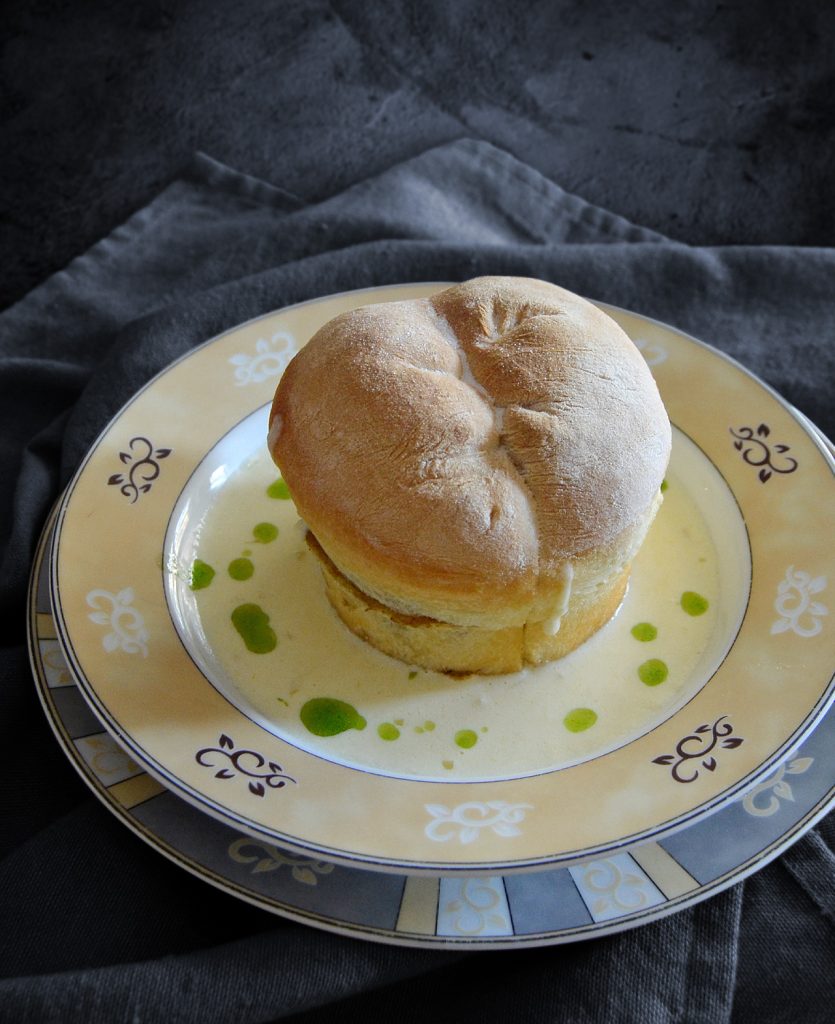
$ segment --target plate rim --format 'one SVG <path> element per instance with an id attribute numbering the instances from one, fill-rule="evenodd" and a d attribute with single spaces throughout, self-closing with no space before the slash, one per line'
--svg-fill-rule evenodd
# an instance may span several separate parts
<path id="1" fill-rule="evenodd" d="M 398 873 L 405 870 L 412 874 L 494 874 L 544 870 L 547 866 L 581 863 L 591 857 L 625 850 L 649 840 L 672 834 L 709 815 L 756 784 L 815 728 L 835 700 L 833 679 L 795 733 L 746 776 L 690 810 L 656 826 L 583 849 L 510 860 L 472 861 L 432 861 L 378 856 L 338 849 L 262 827 L 202 794 L 158 765 L 109 713 L 82 672 L 74 671 L 82 695 L 105 727 L 132 751 L 147 773 L 199 809 L 258 838 L 280 843 L 284 847 L 302 854 L 316 854 L 339 863 Z M 137 389 L 111 418 L 88 449 L 69 482 L 59 503 L 55 527 L 56 540 L 50 570 L 50 585 L 59 635 L 66 628 L 61 614 L 56 567 L 59 538 L 73 490 L 102 441 L 129 408 L 165 374 L 223 338 L 279 314 L 335 299 L 385 291 L 443 288 L 449 282 L 410 282 L 367 287 L 324 295 L 263 313 L 222 331 L 178 356 Z M 726 361 L 762 390 L 797 422 L 806 437 L 818 448 L 833 475 L 835 463 L 822 432 L 773 388 L 737 360 L 713 346 L 669 324 L 634 311 L 591 299 L 604 310 L 615 310 L 677 336 Z M 73 660 L 62 636 L 61 643 L 69 663 Z M 456 780 L 447 780 L 444 785 L 455 784 Z"/>

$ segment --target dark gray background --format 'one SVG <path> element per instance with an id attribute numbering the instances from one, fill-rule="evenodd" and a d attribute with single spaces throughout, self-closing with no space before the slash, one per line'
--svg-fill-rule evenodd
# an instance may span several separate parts
<path id="1" fill-rule="evenodd" d="M 437 144 L 466 136 L 489 140 L 588 200 L 681 241 L 705 245 L 833 246 L 835 227 L 832 175 L 835 102 L 835 5 L 811 0 L 789 3 L 559 2 L 390 2 L 225 0 L 13 2 L 0 11 L 0 309 L 16 300 L 147 204 L 201 149 L 222 162 L 279 186 L 288 210 L 331 194 Z M 104 409 L 181 349 L 235 320 L 227 302 L 293 301 L 296 286 L 314 293 L 345 275 L 338 250 L 306 263 L 332 275 L 302 282 L 297 264 L 270 270 L 270 251 L 294 248 L 262 237 L 255 256 L 247 232 L 220 278 L 255 275 L 205 301 L 199 295 L 114 339 L 61 312 L 73 298 L 48 287 L 0 326 L 0 466 L 15 527 L 0 578 L 0 722 L 4 723 L 0 891 L 5 957 L 0 954 L 0 1020 L 55 1021 L 117 1019 L 187 1021 L 198 996 L 212 1020 L 267 1020 L 249 1006 L 274 1006 L 273 1016 L 309 1022 L 464 1020 L 676 1021 L 715 1024 L 717 1002 L 733 1024 L 830 1020 L 833 1001 L 832 825 L 823 826 L 742 886 L 655 926 L 582 945 L 473 957 L 371 945 L 292 925 L 212 889 L 146 848 L 88 794 L 55 744 L 34 695 L 23 640 L 25 578 L 40 516 L 58 489 L 58 464 L 106 421 Z M 613 294 L 637 280 L 673 324 L 718 305 L 729 321 L 709 332 L 822 423 L 827 413 L 833 306 L 825 284 L 831 255 L 735 249 L 716 258 L 667 247 L 629 262 Z M 328 250 L 367 240 L 348 201 Z M 674 283 L 679 266 L 689 305 L 648 292 L 648 282 Z M 363 273 L 379 274 L 390 251 L 369 241 Z M 462 270 L 468 255 L 445 246 L 433 268 Z M 778 282 L 757 318 L 758 277 Z M 564 248 L 555 244 L 523 259 L 560 260 Z M 300 252 L 318 252 L 312 213 Z M 60 279 L 71 293 L 90 265 Z M 804 308 L 818 328 L 799 338 Z M 112 245 L 91 262 L 102 273 Z M 208 237 L 213 206 L 201 223 Z"/>
<path id="2" fill-rule="evenodd" d="M 703 244 L 831 245 L 835 239 L 832 126 L 835 118 L 835 5 L 825 2 L 669 3 L 662 0 L 489 3 L 481 0 L 398 0 L 388 3 L 347 0 L 176 0 L 130 3 L 113 0 L 13 2 L 4 4 L 0 77 L 0 307 L 7 305 L 145 204 L 198 149 L 306 200 L 323 197 L 436 143 L 464 136 L 481 137 L 507 149 L 573 192 L 684 242 Z"/>

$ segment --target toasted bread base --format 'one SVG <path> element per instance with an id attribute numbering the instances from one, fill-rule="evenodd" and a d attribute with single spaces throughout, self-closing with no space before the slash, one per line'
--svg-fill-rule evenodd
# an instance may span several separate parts
<path id="1" fill-rule="evenodd" d="M 564 657 L 587 640 L 612 618 L 624 597 L 630 573 L 629 565 L 592 595 L 581 595 L 572 600 L 555 634 L 549 633 L 549 622 L 533 622 L 502 628 L 488 628 L 456 625 L 427 617 L 405 615 L 390 608 L 360 590 L 337 569 L 309 530 L 306 536 L 308 545 L 319 559 L 328 599 L 342 621 L 354 634 L 388 655 L 410 664 L 453 675 L 493 675 L 517 672 L 527 665 L 537 665 Z"/>

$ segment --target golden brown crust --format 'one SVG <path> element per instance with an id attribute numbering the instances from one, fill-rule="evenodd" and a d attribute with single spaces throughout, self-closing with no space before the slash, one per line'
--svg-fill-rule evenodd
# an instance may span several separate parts
<path id="1" fill-rule="evenodd" d="M 363 592 L 339 572 L 309 531 L 306 536 L 308 545 L 320 561 L 327 597 L 339 617 L 354 634 L 388 655 L 411 664 L 454 675 L 475 674 L 496 675 L 516 672 L 528 665 L 537 665 L 565 656 L 583 643 L 609 621 L 621 603 L 628 583 L 629 565 L 625 566 L 594 593 L 574 602 L 563 617 L 555 634 L 549 622 L 529 622 L 523 625 L 492 628 L 456 625 L 426 617 L 405 615 L 394 611 Z"/>
<path id="2" fill-rule="evenodd" d="M 400 613 L 422 615 L 454 625 L 501 629 L 547 618 L 564 593 L 566 569 L 581 554 L 641 526 L 663 477 L 669 455 L 670 429 L 656 386 L 640 354 L 614 321 L 588 302 L 554 285 L 522 278 L 481 278 L 450 288 L 428 300 L 377 304 L 345 313 L 323 327 L 290 364 L 278 388 L 271 415 L 270 448 L 302 515 L 339 571 L 367 595 Z"/>

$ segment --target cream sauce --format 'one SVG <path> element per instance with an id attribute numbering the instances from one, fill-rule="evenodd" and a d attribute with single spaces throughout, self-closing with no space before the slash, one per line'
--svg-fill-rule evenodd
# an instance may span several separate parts
<path id="1" fill-rule="evenodd" d="M 711 489 L 725 486 L 696 447 L 677 434 L 663 505 L 635 562 L 627 595 L 613 620 L 581 648 L 560 661 L 507 676 L 454 679 L 390 659 L 351 634 L 328 605 L 316 558 L 308 552 L 292 500 L 269 496 L 286 492 L 275 486 L 278 475 L 266 451 L 258 451 L 216 488 L 196 530 L 191 555 L 216 571 L 209 584 L 190 591 L 182 581 L 180 598 L 199 622 L 204 670 L 238 707 L 290 742 L 338 762 L 388 774 L 449 780 L 500 778 L 540 772 L 591 758 L 636 738 L 667 718 L 705 683 L 727 649 L 741 592 L 737 582 L 724 580 L 704 511 L 712 506 Z M 302 710 L 314 700 L 348 706 L 369 728 L 348 727 L 332 735 L 316 735 L 306 725 Z M 274 631 L 276 646 L 246 644 L 232 616 L 240 607 L 257 608 L 265 618 L 250 612 L 260 629 Z M 650 659 L 662 660 L 669 672 L 662 684 L 643 683 L 638 670 Z M 703 595 L 710 604 L 703 615 L 686 614 L 680 602 L 685 591 Z M 254 568 L 250 576 L 239 580 L 225 570 L 246 552 Z M 173 551 L 173 561 L 178 579 L 188 578 Z M 274 538 L 265 523 L 278 527 Z"/>

